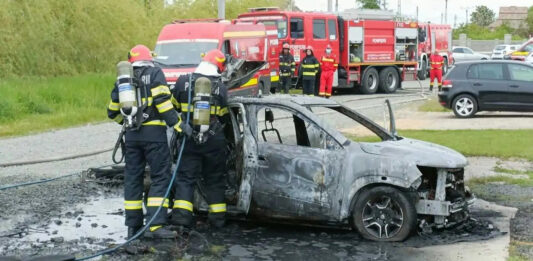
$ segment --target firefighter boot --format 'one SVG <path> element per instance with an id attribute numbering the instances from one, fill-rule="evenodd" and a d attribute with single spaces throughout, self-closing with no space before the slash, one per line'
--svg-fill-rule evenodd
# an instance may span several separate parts
<path id="1" fill-rule="evenodd" d="M 144 233 L 144 237 L 146 238 L 157 239 L 173 239 L 177 237 L 177 233 L 166 228 L 161 225 L 156 225 L 158 226 L 152 226 Z"/>
<path id="2" fill-rule="evenodd" d="M 211 226 L 217 229 L 224 227 L 225 223 L 225 213 L 223 212 L 221 213 L 209 213 L 208 216 L 208 220 Z"/>
<path id="3" fill-rule="evenodd" d="M 193 217 L 192 212 L 184 210 L 177 209 L 173 209 L 172 215 L 169 221 L 170 224 L 176 226 L 182 226 L 187 228 L 191 228 L 193 224 Z"/>
<path id="4" fill-rule="evenodd" d="M 137 233 L 142 227 L 140 226 L 138 227 L 128 227 L 128 231 L 127 238 L 128 239 L 132 238 L 133 236 L 137 234 Z"/>

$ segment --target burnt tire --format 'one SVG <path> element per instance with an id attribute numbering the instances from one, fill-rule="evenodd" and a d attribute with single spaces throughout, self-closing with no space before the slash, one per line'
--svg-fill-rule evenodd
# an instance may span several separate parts
<path id="1" fill-rule="evenodd" d="M 360 85 L 360 89 L 361 93 L 366 94 L 372 94 L 377 92 L 379 83 L 379 76 L 378 71 L 374 68 L 369 68 L 365 70 L 365 71 L 362 78 L 362 82 Z"/>
<path id="2" fill-rule="evenodd" d="M 400 80 L 399 75 L 396 69 L 392 67 L 386 67 L 379 72 L 379 90 L 384 93 L 395 93 L 400 84 Z"/>
<path id="3" fill-rule="evenodd" d="M 461 94 L 454 99 L 452 103 L 452 109 L 456 117 L 461 118 L 469 118 L 473 117 L 478 110 L 478 106 L 477 101 L 473 96 L 466 94 Z"/>
<path id="4" fill-rule="evenodd" d="M 363 191 L 357 198 L 352 211 L 352 221 L 355 228 L 364 238 L 375 241 L 403 241 L 408 237 L 416 226 L 417 218 L 416 210 L 413 202 L 408 195 L 395 188 L 387 186 L 379 186 Z"/>
<path id="5" fill-rule="evenodd" d="M 425 80 L 427 77 L 427 62 L 424 60 L 423 60 L 421 65 L 421 69 L 418 73 L 417 76 L 419 80 Z"/>

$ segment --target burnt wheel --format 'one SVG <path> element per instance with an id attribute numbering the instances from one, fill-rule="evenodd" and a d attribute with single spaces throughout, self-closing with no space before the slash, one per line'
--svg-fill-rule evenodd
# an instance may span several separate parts
<path id="1" fill-rule="evenodd" d="M 413 203 L 406 194 L 392 187 L 380 186 L 363 191 L 357 199 L 352 212 L 353 223 L 358 232 L 364 237 L 370 240 L 379 241 L 402 241 L 406 239 L 415 227 L 417 219 L 416 210 Z"/>

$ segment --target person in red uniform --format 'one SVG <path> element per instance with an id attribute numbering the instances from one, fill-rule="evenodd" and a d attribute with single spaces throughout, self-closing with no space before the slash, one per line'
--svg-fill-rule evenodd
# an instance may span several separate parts
<path id="1" fill-rule="evenodd" d="M 332 86 L 334 74 L 338 66 L 336 59 L 332 54 L 332 50 L 330 45 L 328 44 L 326 48 L 326 54 L 322 57 L 320 62 L 322 70 L 320 81 L 320 85 L 319 96 L 329 98 L 332 94 Z"/>
<path id="2" fill-rule="evenodd" d="M 433 89 L 434 83 L 435 78 L 437 78 L 438 84 L 438 89 L 440 92 L 442 85 L 442 71 L 444 60 L 442 56 L 436 51 L 434 51 L 432 55 L 430 57 L 430 64 L 431 68 L 430 71 L 430 91 L 434 90 Z"/>

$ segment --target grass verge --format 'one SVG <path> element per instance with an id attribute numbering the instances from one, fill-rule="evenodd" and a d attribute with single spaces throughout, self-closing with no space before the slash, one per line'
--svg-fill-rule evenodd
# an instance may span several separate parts
<path id="1" fill-rule="evenodd" d="M 428 99 L 428 100 L 418 107 L 418 111 L 425 112 L 450 112 L 451 110 L 446 108 L 439 104 L 438 100 L 436 99 Z"/>
<path id="2" fill-rule="evenodd" d="M 1 98 L 0 105 L 0 136 L 15 136 L 29 134 L 57 128 L 61 128 L 94 122 L 106 120 L 106 107 L 109 100 L 109 94 L 115 79 L 112 74 L 87 74 L 89 75 L 39 78 L 8 79 L 0 81 Z"/>
<path id="3" fill-rule="evenodd" d="M 422 140 L 435 143 L 452 148 L 468 156 L 485 156 L 503 158 L 511 158 L 513 157 L 533 160 L 533 130 L 529 129 L 519 130 L 505 130 L 491 129 L 489 130 L 399 130 L 399 134 L 404 137 Z"/>

